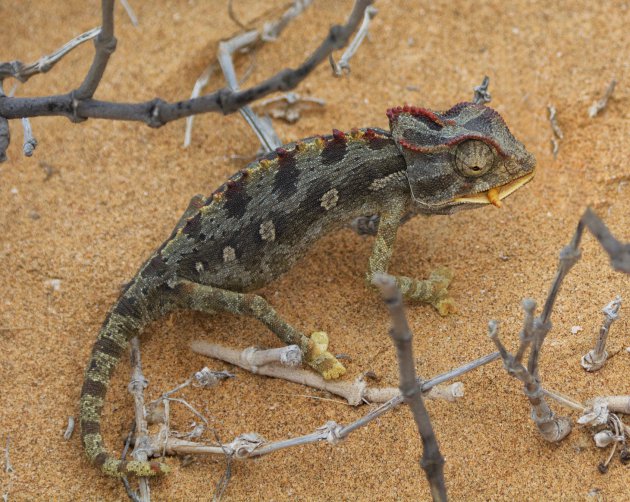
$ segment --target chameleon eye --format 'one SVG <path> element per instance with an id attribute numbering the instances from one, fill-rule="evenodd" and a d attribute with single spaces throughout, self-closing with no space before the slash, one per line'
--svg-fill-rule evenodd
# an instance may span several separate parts
<path id="1" fill-rule="evenodd" d="M 492 150 L 487 144 L 482 141 L 476 140 L 468 140 L 457 145 L 455 156 L 455 165 L 459 173 L 467 177 L 478 177 L 487 173 L 494 163 L 494 154 Z"/>

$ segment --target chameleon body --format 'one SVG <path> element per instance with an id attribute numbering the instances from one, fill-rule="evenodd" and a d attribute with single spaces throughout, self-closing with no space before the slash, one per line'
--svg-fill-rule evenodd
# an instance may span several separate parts
<path id="1" fill-rule="evenodd" d="M 407 106 L 388 110 L 391 132 L 377 129 L 356 129 L 346 133 L 334 130 L 332 135 L 313 137 L 289 144 L 240 170 L 209 197 L 195 196 L 169 238 L 146 261 L 109 312 L 100 331 L 87 367 L 80 402 L 82 440 L 89 459 L 109 475 L 151 475 L 166 472 L 169 468 L 161 462 L 118 461 L 106 451 L 100 431 L 101 414 L 111 374 L 128 346 L 128 341 L 152 321 L 175 309 L 189 309 L 211 313 L 225 311 L 258 319 L 287 344 L 298 344 L 307 363 L 326 378 L 337 378 L 346 370 L 327 350 L 284 321 L 262 297 L 251 293 L 286 272 L 322 236 L 361 216 L 378 214 L 379 220 L 373 252 L 369 261 L 367 279 L 388 268 L 397 229 L 403 221 L 416 214 L 447 214 L 463 209 L 493 205 L 532 179 L 536 159 L 514 138 L 497 112 L 480 104 L 462 103 L 443 113 Z M 446 293 L 450 274 L 440 270 L 424 281 L 400 276 L 395 278 L 405 297 L 431 303 L 444 315 L 452 305 Z"/>

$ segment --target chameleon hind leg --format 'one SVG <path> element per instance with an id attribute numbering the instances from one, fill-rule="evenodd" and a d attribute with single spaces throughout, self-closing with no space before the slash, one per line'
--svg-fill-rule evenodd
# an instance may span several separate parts
<path id="1" fill-rule="evenodd" d="M 308 337 L 282 319 L 268 302 L 259 295 L 241 293 L 205 285 L 182 279 L 175 287 L 175 292 L 182 307 L 207 313 L 215 313 L 219 311 L 224 311 L 239 315 L 243 315 L 255 318 L 263 324 L 286 344 L 294 344 L 300 346 L 305 362 L 319 373 L 326 379 L 335 379 L 344 374 L 346 370 L 342 364 L 316 340 Z"/>
<path id="2" fill-rule="evenodd" d="M 449 269 L 442 267 L 433 271 L 427 280 L 420 280 L 404 276 L 394 276 L 395 281 L 403 296 L 409 299 L 431 304 L 440 314 L 444 316 L 455 311 L 455 305 L 453 299 L 448 296 L 448 287 L 452 279 L 452 273 Z M 393 253 L 395 238 L 406 209 L 404 199 L 392 198 L 388 206 L 380 215 L 380 220 L 372 253 L 370 257 L 366 279 L 370 285 L 375 274 L 386 272 Z"/>

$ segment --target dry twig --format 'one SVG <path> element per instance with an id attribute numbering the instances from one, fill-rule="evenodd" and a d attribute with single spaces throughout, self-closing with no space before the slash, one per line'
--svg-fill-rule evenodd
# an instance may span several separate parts
<path id="1" fill-rule="evenodd" d="M 602 98 L 592 104 L 588 111 L 589 118 L 593 118 L 606 108 L 608 101 L 612 95 L 614 91 L 617 82 L 616 79 L 612 79 L 607 88 Z"/>
<path id="2" fill-rule="evenodd" d="M 144 389 L 149 385 L 142 372 L 139 340 L 136 336 L 131 339 L 131 355 L 132 377 L 128 389 L 133 396 L 134 400 L 135 420 L 135 436 L 134 449 L 132 453 L 134 460 L 139 461 L 147 461 L 150 451 L 147 447 L 148 439 L 148 427 L 146 419 L 144 403 Z M 150 502 L 150 489 L 147 477 L 139 477 L 140 501 L 145 502 Z"/>
<path id="3" fill-rule="evenodd" d="M 365 402 L 380 403 L 390 402 L 395 407 L 402 403 L 403 399 L 396 388 L 376 388 L 368 387 L 366 381 L 360 378 L 354 381 L 335 381 L 325 380 L 319 375 L 305 369 L 285 366 L 275 363 L 271 363 L 261 366 L 253 365 L 247 361 L 247 354 L 252 348 L 243 351 L 201 341 L 193 341 L 190 348 L 197 353 L 218 359 L 240 367 L 250 372 L 265 376 L 282 379 L 334 394 L 345 399 L 349 405 L 357 406 Z M 493 353 L 449 372 L 429 380 L 421 382 L 422 390 L 428 399 L 442 399 L 453 401 L 462 396 L 464 392 L 459 381 L 447 387 L 438 388 L 437 386 L 498 358 L 498 353 Z"/>
<path id="4" fill-rule="evenodd" d="M 379 288 L 384 301 L 388 308 L 391 318 L 392 326 L 389 333 L 396 347 L 400 377 L 400 390 L 405 402 L 411 409 L 423 446 L 423 453 L 420 464 L 425 473 L 430 486 L 433 501 L 446 501 L 447 497 L 443 473 L 444 459 L 441 454 L 430 419 L 422 398 L 422 389 L 416 378 L 412 348 L 412 335 L 406 317 L 402 301 L 402 296 L 391 276 L 384 274 L 377 274 L 373 280 L 373 284 Z"/>
<path id="5" fill-rule="evenodd" d="M 555 159 L 556 158 L 559 150 L 559 141 L 563 139 L 563 133 L 557 121 L 557 113 L 556 108 L 552 105 L 548 105 L 547 107 L 549 114 L 549 119 L 553 133 L 551 140 L 552 146 L 552 153 Z"/>
<path id="6" fill-rule="evenodd" d="M 40 116 L 64 116 L 76 122 L 90 118 L 101 118 L 115 120 L 141 121 L 152 127 L 159 127 L 171 121 L 196 114 L 210 112 L 231 113 L 260 98 L 276 91 L 287 91 L 295 87 L 318 65 L 333 51 L 345 46 L 363 17 L 365 10 L 374 0 L 355 0 L 353 9 L 345 25 L 332 27 L 327 37 L 313 53 L 296 69 L 285 69 L 257 85 L 241 91 L 232 91 L 225 88 L 194 99 L 170 103 L 158 98 L 142 103 L 125 103 L 94 100 L 93 95 L 105 70 L 109 57 L 115 48 L 115 39 L 113 33 L 113 0 L 102 0 L 102 26 L 95 42 L 96 50 L 92 65 L 85 79 L 78 89 L 66 94 L 32 98 L 10 98 L 4 95 L 0 96 L 0 159 L 4 156 L 6 148 L 2 148 L 8 141 L 5 119 L 11 119 Z"/>
<path id="7" fill-rule="evenodd" d="M 69 441 L 71 438 L 75 428 L 75 420 L 73 416 L 69 416 L 68 418 L 68 422 L 67 427 L 63 435 L 64 440 Z"/>
<path id="8" fill-rule="evenodd" d="M 596 342 L 595 347 L 582 357 L 581 362 L 582 367 L 587 371 L 592 372 L 596 371 L 602 368 L 608 358 L 608 353 L 605 349 L 606 342 L 611 324 L 619 317 L 618 312 L 621 306 L 621 297 L 618 296 L 604 307 L 603 311 L 605 318 L 599 332 L 598 338 Z"/>
<path id="9" fill-rule="evenodd" d="M 340 77 L 349 74 L 351 69 L 350 66 L 349 61 L 354 55 L 360 46 L 364 39 L 368 34 L 369 26 L 373 18 L 378 12 L 378 10 L 372 6 L 368 6 L 365 10 L 362 23 L 355 36 L 342 55 L 338 63 L 335 62 L 332 53 L 329 55 L 329 59 L 333 72 L 333 76 Z"/>
<path id="10" fill-rule="evenodd" d="M 536 305 L 533 300 L 524 300 L 523 305 L 526 314 L 523 328 L 520 335 L 521 342 L 516 355 L 508 353 L 498 337 L 498 324 L 492 320 L 489 325 L 490 336 L 499 350 L 508 373 L 522 381 L 525 387 L 524 391 L 532 406 L 532 417 L 544 438 L 550 441 L 558 441 L 570 432 L 571 424 L 566 417 L 556 417 L 543 399 L 545 393 L 540 382 L 538 370 L 538 361 L 543 342 L 552 326 L 550 319 L 554 304 L 562 282 L 569 271 L 577 262 L 581 255 L 579 248 L 584 229 L 588 228 L 609 255 L 612 267 L 630 275 L 630 243 L 621 243 L 610 232 L 606 226 L 589 207 L 581 217 L 571 242 L 561 250 L 558 268 L 541 314 L 534 319 Z M 521 362 L 528 348 L 530 349 L 527 368 Z"/>

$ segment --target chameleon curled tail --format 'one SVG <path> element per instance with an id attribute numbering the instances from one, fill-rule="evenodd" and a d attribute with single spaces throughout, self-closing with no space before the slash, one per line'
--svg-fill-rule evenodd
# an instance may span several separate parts
<path id="1" fill-rule="evenodd" d="M 142 322 L 134 297 L 129 294 L 124 294 L 110 312 L 100 330 L 92 351 L 91 357 L 86 372 L 80 400 L 80 415 L 81 437 L 86 453 L 90 461 L 108 475 L 116 477 L 131 474 L 141 476 L 153 476 L 168 473 L 169 469 L 167 464 L 154 461 L 128 461 L 117 459 L 106 451 L 100 430 L 102 410 L 112 373 L 126 350 L 130 339 L 139 333 L 147 322 Z"/>

